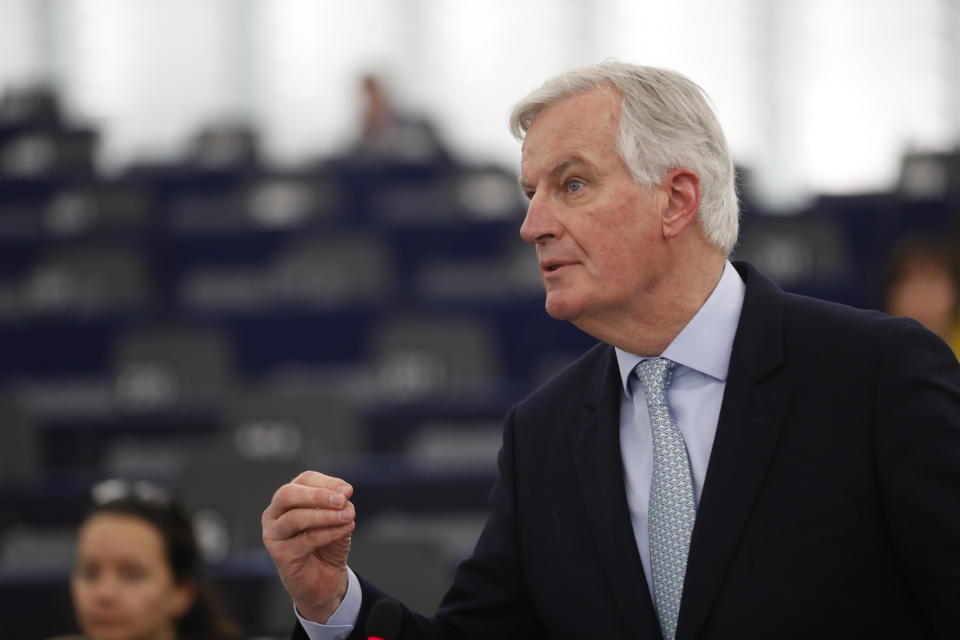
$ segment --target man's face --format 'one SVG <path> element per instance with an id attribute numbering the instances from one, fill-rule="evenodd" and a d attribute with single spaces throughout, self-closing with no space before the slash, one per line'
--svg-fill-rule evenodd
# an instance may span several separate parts
<path id="1" fill-rule="evenodd" d="M 598 88 L 566 98 L 544 109 L 530 126 L 522 148 L 521 183 L 531 201 L 520 232 L 524 240 L 535 245 L 546 292 L 546 311 L 553 317 L 573 322 L 584 329 L 597 321 L 608 322 L 641 309 L 645 293 L 651 290 L 660 277 L 659 258 L 663 239 L 660 215 L 665 198 L 658 188 L 648 189 L 636 184 L 615 148 L 622 96 L 614 89 Z"/>

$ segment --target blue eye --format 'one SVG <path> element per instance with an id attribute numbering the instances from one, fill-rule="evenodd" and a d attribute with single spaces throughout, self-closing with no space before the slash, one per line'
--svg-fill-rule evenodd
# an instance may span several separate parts
<path id="1" fill-rule="evenodd" d="M 576 179 L 572 179 L 567 181 L 566 185 L 569 192 L 574 193 L 580 190 L 584 186 L 582 181 Z"/>

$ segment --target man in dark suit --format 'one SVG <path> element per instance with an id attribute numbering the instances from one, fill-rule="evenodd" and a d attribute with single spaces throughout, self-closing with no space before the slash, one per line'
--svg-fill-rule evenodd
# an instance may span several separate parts
<path id="1" fill-rule="evenodd" d="M 459 567 L 453 585 L 433 619 L 404 610 L 400 638 L 548 639 L 572 638 L 960 638 L 960 368 L 944 343 L 915 323 L 783 293 L 749 265 L 729 263 L 738 223 L 732 164 L 718 123 L 700 90 L 680 74 L 617 62 L 570 72 L 547 82 L 513 110 L 512 129 L 523 142 L 520 181 L 531 201 L 520 234 L 536 247 L 550 315 L 573 323 L 602 342 L 512 409 L 507 418 L 490 518 L 472 555 Z M 356 637 L 381 591 L 347 569 L 349 536 L 355 524 L 350 485 L 338 479 L 308 471 L 278 490 L 263 517 L 264 541 L 297 608 L 296 638 Z"/>

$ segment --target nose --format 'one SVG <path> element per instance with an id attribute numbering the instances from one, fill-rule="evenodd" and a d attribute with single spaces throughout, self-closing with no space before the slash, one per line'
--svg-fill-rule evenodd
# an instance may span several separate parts
<path id="1" fill-rule="evenodd" d="M 530 202 L 525 217 L 520 229 L 521 238 L 530 244 L 541 244 L 549 239 L 558 237 L 561 233 L 562 229 L 554 214 L 553 207 L 548 198 L 535 193 Z"/>
<path id="2" fill-rule="evenodd" d="M 98 601 L 110 601 L 114 599 L 118 592 L 119 585 L 116 580 L 109 577 L 100 577 L 92 586 L 92 592 Z"/>

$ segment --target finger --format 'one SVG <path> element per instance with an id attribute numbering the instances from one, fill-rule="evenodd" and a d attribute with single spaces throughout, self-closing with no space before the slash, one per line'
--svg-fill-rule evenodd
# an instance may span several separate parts
<path id="1" fill-rule="evenodd" d="M 348 502 L 342 509 L 295 508 L 284 511 L 274 519 L 265 514 L 261 521 L 264 535 L 279 539 L 289 538 L 305 530 L 316 528 L 339 526 L 354 519 L 356 514 L 353 505 Z"/>
<path id="2" fill-rule="evenodd" d="M 308 470 L 301 473 L 291 482 L 296 484 L 329 489 L 340 492 L 348 498 L 352 496 L 353 489 L 350 485 L 341 479 L 333 476 L 329 476 L 312 470 Z"/>
<path id="3" fill-rule="evenodd" d="M 335 528 L 354 521 L 355 517 L 355 510 L 351 502 L 346 504 L 343 509 L 337 510 L 328 509 L 300 508 L 288 510 L 279 517 L 266 523 L 264 527 L 264 537 L 279 540 L 288 539 L 308 530 L 320 528 Z"/>
<path id="4" fill-rule="evenodd" d="M 342 509 L 348 501 L 346 496 L 341 492 L 327 488 L 320 488 L 292 483 L 288 483 L 277 490 L 263 515 L 263 520 L 265 524 L 267 519 L 275 519 L 279 517 L 286 511 L 296 508 Z"/>
<path id="5" fill-rule="evenodd" d="M 338 527 L 319 529 L 312 529 L 305 531 L 293 538 L 283 541 L 282 550 L 283 557 L 289 559 L 304 558 L 325 547 L 340 540 L 349 539 L 355 528 L 355 521 Z M 273 541 L 265 539 L 267 549 L 271 551 Z M 277 554 L 278 547 L 274 547 L 273 552 Z M 274 556 L 279 562 L 280 557 Z"/>

